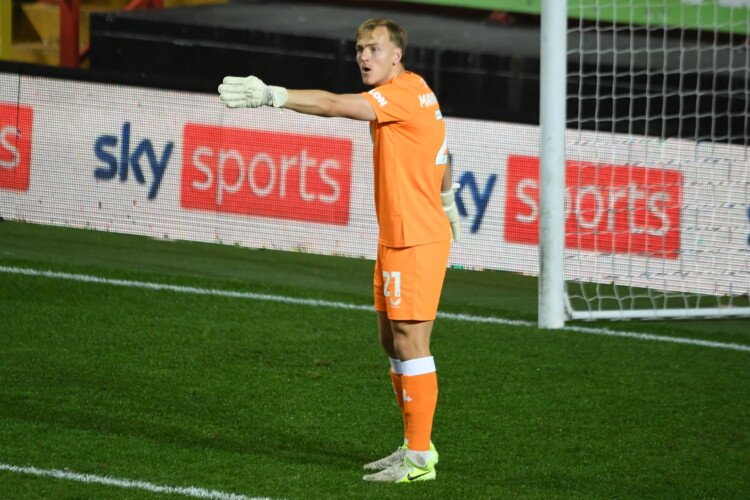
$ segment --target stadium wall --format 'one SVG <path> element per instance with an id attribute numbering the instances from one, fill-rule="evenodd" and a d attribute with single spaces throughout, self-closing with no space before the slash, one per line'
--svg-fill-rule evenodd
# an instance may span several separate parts
<path id="1" fill-rule="evenodd" d="M 227 110 L 214 95 L 51 78 L 0 72 L 0 215 L 6 219 L 176 239 L 374 259 L 377 238 L 372 189 L 371 142 L 367 123 L 338 119 L 322 119 L 279 109 Z M 635 148 L 632 137 L 618 136 L 604 158 L 593 147 L 603 134 L 569 131 L 566 203 L 566 245 L 575 266 L 570 274 L 602 281 L 600 269 L 635 267 L 643 282 L 628 285 L 647 286 L 648 274 L 666 276 L 669 287 L 676 291 L 715 294 L 750 292 L 750 224 L 747 199 L 748 152 L 742 147 L 711 143 L 698 145 L 685 141 L 642 138 Z M 464 228 L 462 240 L 454 246 L 449 264 L 466 268 L 503 270 L 535 275 L 538 270 L 538 126 L 446 117 L 455 181 L 459 183 L 457 201 Z M 701 232 L 701 206 L 719 203 L 728 230 Z"/>

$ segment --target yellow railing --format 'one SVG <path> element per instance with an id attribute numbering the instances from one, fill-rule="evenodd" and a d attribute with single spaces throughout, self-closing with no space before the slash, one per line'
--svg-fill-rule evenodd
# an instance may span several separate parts
<path id="1" fill-rule="evenodd" d="M 11 20 L 12 10 L 12 0 L 0 0 L 0 59 L 5 59 L 7 60 L 11 58 L 12 24 Z"/>
<path id="2" fill-rule="evenodd" d="M 60 65 L 61 39 L 61 4 L 69 5 L 73 0 L 57 1 L 45 0 L 19 3 L 15 0 L 0 0 L 0 59 L 42 64 Z M 79 9 L 78 13 L 79 53 L 80 58 L 84 58 L 89 44 L 89 13 L 97 12 L 120 11 L 135 7 L 143 3 L 160 3 L 166 8 L 171 7 L 223 3 L 229 0 L 76 0 Z M 19 31 L 20 22 L 29 27 Z M 15 23 L 16 39 L 11 39 Z M 71 26 L 66 25 L 68 34 L 70 34 Z M 19 13 L 14 18 L 13 12 Z M 74 51 L 69 46 L 68 52 Z M 16 2 L 15 11 L 13 6 Z"/>

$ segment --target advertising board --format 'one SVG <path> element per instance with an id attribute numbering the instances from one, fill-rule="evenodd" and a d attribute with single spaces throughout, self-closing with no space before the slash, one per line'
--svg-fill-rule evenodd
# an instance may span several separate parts
<path id="1" fill-rule="evenodd" d="M 374 259 L 378 233 L 373 204 L 372 144 L 367 123 L 335 118 L 318 118 L 280 109 L 228 110 L 212 95 L 0 74 L 0 82 L 17 78 L 23 101 L 4 91 L 0 96 L 0 216 L 10 219 L 176 239 Z M 747 293 L 750 285 L 750 216 L 747 211 L 750 162 L 745 148 L 723 144 L 624 136 L 571 130 L 567 135 L 566 212 L 566 277 L 644 287 L 658 283 L 672 290 L 708 294 Z M 536 275 L 538 271 L 539 129 L 534 126 L 446 117 L 446 124 L 458 205 L 463 228 L 461 241 L 453 244 L 449 265 L 472 269 L 494 269 Z"/>

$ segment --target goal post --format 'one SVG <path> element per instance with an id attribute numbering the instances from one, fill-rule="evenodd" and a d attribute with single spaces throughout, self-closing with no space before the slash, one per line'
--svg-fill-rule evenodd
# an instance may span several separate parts
<path id="1" fill-rule="evenodd" d="M 750 316 L 750 11 L 750 2 L 667 0 L 553 0 L 542 2 L 540 113 L 540 267 L 539 326 L 549 328 L 561 327 L 566 319 L 640 319 Z M 559 296 L 565 311 L 560 314 L 552 297 L 564 282 Z M 557 106 L 561 85 L 566 96 L 562 110 Z M 561 77 L 559 64 L 568 69 Z M 555 231 L 563 231 L 560 243 Z"/>
<path id="2" fill-rule="evenodd" d="M 538 321 L 540 328 L 561 328 L 565 324 L 564 285 L 564 230 L 565 134 L 566 122 L 566 54 L 567 22 L 566 0 L 542 0 L 541 22 L 540 107 L 540 210 L 539 239 L 540 243 L 539 264 Z"/>

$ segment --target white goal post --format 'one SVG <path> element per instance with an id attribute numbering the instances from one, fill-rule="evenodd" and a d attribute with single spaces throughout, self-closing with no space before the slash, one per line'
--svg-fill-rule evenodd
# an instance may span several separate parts
<path id="1" fill-rule="evenodd" d="M 542 0 L 540 110 L 540 238 L 539 327 L 561 328 L 567 319 L 615 319 L 750 316 L 750 17 L 750 0 Z"/>

